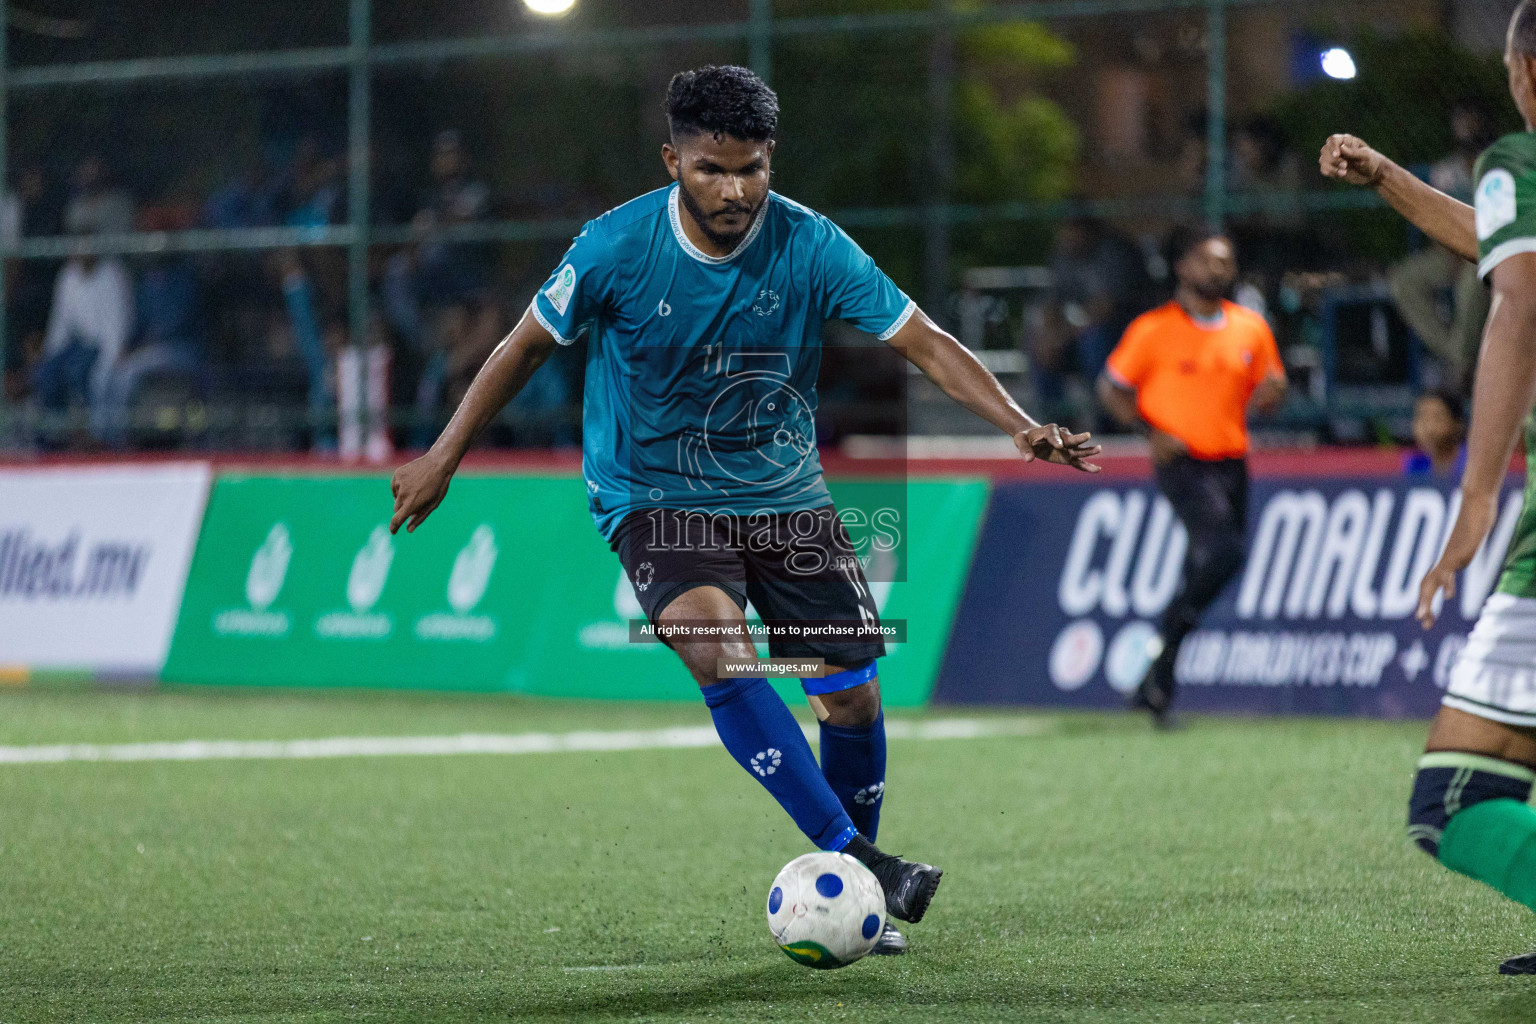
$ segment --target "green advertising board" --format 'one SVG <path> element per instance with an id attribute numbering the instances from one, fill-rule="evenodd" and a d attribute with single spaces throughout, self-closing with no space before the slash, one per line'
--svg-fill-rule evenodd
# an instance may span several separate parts
<path id="1" fill-rule="evenodd" d="M 204 520 L 164 676 L 168 681 L 225 685 L 352 686 L 491 691 L 617 699 L 695 699 L 695 687 L 674 655 L 660 643 L 632 643 L 629 622 L 643 617 L 633 589 L 587 514 L 583 482 L 577 477 L 467 475 L 456 479 L 445 502 L 415 534 L 388 534 L 391 500 L 386 476 L 225 476 L 216 481 Z M 931 692 L 985 506 L 988 486 L 978 479 L 910 482 L 854 481 L 830 484 L 868 571 L 884 619 L 906 621 L 906 637 L 880 664 L 885 700 L 893 706 L 922 704 Z"/>

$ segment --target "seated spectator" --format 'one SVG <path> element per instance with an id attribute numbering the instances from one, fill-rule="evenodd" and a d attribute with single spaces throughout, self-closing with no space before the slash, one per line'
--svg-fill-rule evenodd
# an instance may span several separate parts
<path id="1" fill-rule="evenodd" d="M 108 169 L 99 155 L 90 155 L 81 160 L 74 172 L 70 195 L 64 211 L 64 230 L 71 234 L 94 233 L 121 233 L 130 231 L 133 227 L 134 211 L 132 200 L 126 192 L 113 186 Z"/>
<path id="2" fill-rule="evenodd" d="M 83 255 L 70 258 L 58 275 L 40 362 L 32 368 L 31 381 L 34 399 L 45 409 L 62 412 L 79 403 L 98 413 L 103 409 L 108 383 L 126 344 L 135 317 L 131 280 L 121 259 Z"/>
<path id="3" fill-rule="evenodd" d="M 102 420 L 108 442 L 119 446 L 127 440 L 134 396 L 141 384 L 152 377 L 173 374 L 183 378 L 189 388 L 195 387 L 204 368 L 201 321 L 197 281 L 186 258 L 157 257 L 141 272 L 137 292 L 137 340 L 134 349 L 121 360 L 108 386 Z"/>
<path id="4" fill-rule="evenodd" d="M 1465 464 L 1467 420 L 1463 404 L 1458 394 L 1453 391 L 1442 389 L 1423 393 L 1416 399 L 1412 424 L 1412 431 L 1416 447 L 1404 456 L 1404 475 L 1418 477 L 1434 477 L 1459 480 Z"/>
<path id="5" fill-rule="evenodd" d="M 1390 289 L 1402 318 L 1444 367 L 1447 384 L 1464 393 L 1469 386 L 1489 306 L 1489 294 L 1477 277 L 1476 267 L 1435 243 L 1394 265 L 1388 276 Z M 1451 122 L 1455 144 L 1452 152 L 1430 167 L 1427 178 L 1435 188 L 1463 201 L 1471 202 L 1473 166 L 1477 157 L 1497 136 L 1492 116 L 1476 101 L 1461 101 L 1452 108 Z M 1442 296 L 1450 292 L 1449 322 L 1442 313 Z"/>

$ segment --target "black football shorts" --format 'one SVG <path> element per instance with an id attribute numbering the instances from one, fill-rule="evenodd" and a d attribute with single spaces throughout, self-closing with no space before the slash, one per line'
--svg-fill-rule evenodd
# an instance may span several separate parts
<path id="1" fill-rule="evenodd" d="M 609 544 L 617 553 L 648 619 L 655 624 L 662 611 L 679 595 L 698 586 L 716 586 L 728 593 L 743 610 L 749 600 L 765 624 L 879 624 L 878 610 L 860 561 L 834 507 L 738 516 L 661 508 L 638 509 L 624 516 Z M 884 639 L 819 637 L 791 639 L 772 632 L 768 645 L 772 657 L 823 658 L 829 664 L 845 667 L 885 655 Z"/>

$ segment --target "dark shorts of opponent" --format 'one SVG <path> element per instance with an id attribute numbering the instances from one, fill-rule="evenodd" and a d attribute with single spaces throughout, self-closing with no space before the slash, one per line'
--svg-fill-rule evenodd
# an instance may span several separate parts
<path id="1" fill-rule="evenodd" d="M 743 611 L 749 600 L 765 623 L 838 624 L 879 624 L 878 610 L 854 548 L 832 505 L 815 509 L 736 516 L 659 508 L 636 509 L 621 521 L 609 544 L 619 557 L 648 619 L 655 624 L 661 612 L 680 594 L 699 586 L 715 586 L 727 592 Z M 829 665 L 847 667 L 885 655 L 884 639 L 788 638 L 770 634 L 769 649 L 771 657 L 822 658 Z"/>

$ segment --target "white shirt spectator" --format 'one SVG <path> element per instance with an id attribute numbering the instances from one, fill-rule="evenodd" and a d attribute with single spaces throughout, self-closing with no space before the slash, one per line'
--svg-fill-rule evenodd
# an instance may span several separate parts
<path id="1" fill-rule="evenodd" d="M 89 271 L 80 258 L 69 260 L 58 275 L 44 343 L 44 357 L 50 356 L 67 346 L 72 338 L 97 349 L 99 354 L 92 371 L 92 405 L 97 405 L 105 393 L 107 382 L 126 345 L 134 320 L 133 294 L 129 274 L 121 261 L 114 258 L 97 258 Z"/>

